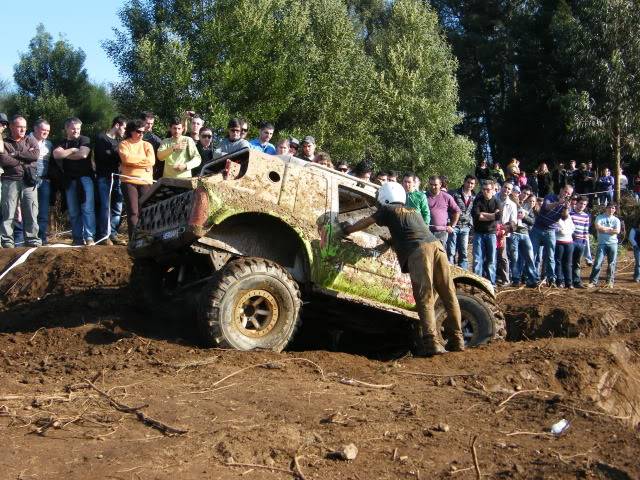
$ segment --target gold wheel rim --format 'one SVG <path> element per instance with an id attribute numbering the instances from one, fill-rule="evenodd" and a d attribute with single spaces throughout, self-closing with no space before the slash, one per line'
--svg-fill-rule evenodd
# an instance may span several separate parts
<path id="1" fill-rule="evenodd" d="M 238 298 L 234 311 L 234 319 L 236 327 L 244 336 L 255 338 L 260 338 L 266 335 L 274 328 L 278 321 L 279 315 L 279 309 L 277 301 L 268 291 L 260 289 L 256 289 L 247 291 Z"/>

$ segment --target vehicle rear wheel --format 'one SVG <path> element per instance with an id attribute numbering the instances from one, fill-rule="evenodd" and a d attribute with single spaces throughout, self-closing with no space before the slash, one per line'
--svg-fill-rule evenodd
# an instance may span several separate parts
<path id="1" fill-rule="evenodd" d="M 247 257 L 229 262 L 202 290 L 199 304 L 198 321 L 204 340 L 208 345 L 241 350 L 264 349 L 278 351 L 283 350 L 292 338 L 300 324 L 301 299 L 297 283 L 286 270 L 276 263 L 260 258 Z"/>
<path id="2" fill-rule="evenodd" d="M 485 344 L 493 340 L 504 339 L 506 335 L 506 329 L 504 316 L 494 300 L 489 294 L 478 288 L 466 285 L 457 285 L 457 297 L 460 305 L 462 320 L 462 329 L 466 347 L 471 347 Z M 440 331 L 447 314 L 441 304 L 436 304 L 436 320 Z"/>

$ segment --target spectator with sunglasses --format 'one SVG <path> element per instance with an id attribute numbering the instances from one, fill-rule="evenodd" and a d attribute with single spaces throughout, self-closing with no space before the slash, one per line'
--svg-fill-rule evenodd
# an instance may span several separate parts
<path id="1" fill-rule="evenodd" d="M 118 149 L 121 162 L 120 168 L 122 175 L 121 183 L 124 200 L 128 214 L 127 218 L 129 238 L 132 237 L 134 229 L 138 222 L 139 216 L 139 199 L 148 192 L 153 182 L 153 168 L 155 161 L 155 156 L 152 144 L 144 140 L 145 128 L 145 120 L 140 119 L 127 122 L 124 138 L 119 144 Z"/>
<path id="2" fill-rule="evenodd" d="M 342 161 L 337 165 L 336 170 L 337 170 L 343 173 L 347 173 L 350 171 L 350 167 L 347 162 Z"/>
<path id="3" fill-rule="evenodd" d="M 196 145 L 197 148 L 202 160 L 202 163 L 205 164 L 210 161 L 214 158 L 214 151 L 212 139 L 212 130 L 207 127 L 203 127 L 199 132 L 199 139 Z"/>
<path id="4" fill-rule="evenodd" d="M 243 126 L 246 126 L 246 122 L 238 118 L 231 118 L 228 123 L 228 134 L 220 143 L 218 147 L 214 152 L 214 158 L 217 158 L 227 154 L 236 152 L 244 148 L 250 148 L 250 144 L 246 139 L 242 138 Z"/>
<path id="5" fill-rule="evenodd" d="M 297 138 L 293 137 L 289 137 L 288 141 L 289 143 L 289 154 L 297 157 L 299 145 L 299 141 Z"/>
<path id="6" fill-rule="evenodd" d="M 246 119 L 242 118 L 240 118 L 241 124 L 241 137 L 242 139 L 246 139 L 250 127 L 249 124 Z"/>

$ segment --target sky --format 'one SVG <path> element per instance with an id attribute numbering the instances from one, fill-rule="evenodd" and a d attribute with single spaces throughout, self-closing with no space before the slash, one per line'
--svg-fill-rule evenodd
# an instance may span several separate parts
<path id="1" fill-rule="evenodd" d="M 2 8 L 2 32 L 4 41 L 0 54 L 0 79 L 13 82 L 14 65 L 18 63 L 21 53 L 27 53 L 29 41 L 35 36 L 37 25 L 41 22 L 56 42 L 61 33 L 75 49 L 80 48 L 86 53 L 85 67 L 92 82 L 103 84 L 117 82 L 119 78 L 117 70 L 100 45 L 102 41 L 114 38 L 112 28 L 122 28 L 117 13 L 124 3 L 124 0 L 87 0 L 69 3 L 52 0 L 32 0 L 26 4 L 14 3 L 9 7 Z"/>

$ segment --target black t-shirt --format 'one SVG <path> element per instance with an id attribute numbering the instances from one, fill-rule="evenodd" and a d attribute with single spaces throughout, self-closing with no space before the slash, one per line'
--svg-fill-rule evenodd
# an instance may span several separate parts
<path id="1" fill-rule="evenodd" d="M 196 144 L 197 149 L 200 154 L 202 161 L 202 165 L 204 165 L 212 160 L 214 155 L 213 143 L 210 144 L 209 147 L 205 147 L 198 141 Z"/>
<path id="2" fill-rule="evenodd" d="M 436 242 L 438 241 L 430 231 L 418 210 L 406 208 L 403 204 L 392 204 L 390 205 L 381 207 L 372 215 L 378 225 L 388 227 L 392 237 L 395 251 L 403 272 L 408 272 L 407 263 L 409 257 L 421 243 Z"/>
<path id="3" fill-rule="evenodd" d="M 112 138 L 104 133 L 100 133 L 96 138 L 94 149 L 94 159 L 97 175 L 102 176 L 108 176 L 119 171 L 120 160 L 118 148 L 119 140 L 115 138 Z"/>
<path id="4" fill-rule="evenodd" d="M 64 178 L 78 178 L 84 176 L 93 176 L 93 170 L 90 155 L 86 159 L 80 160 L 75 160 L 63 159 Z M 86 147 L 91 148 L 91 143 L 89 137 L 80 135 L 77 139 L 68 140 L 68 139 L 61 140 L 56 147 L 61 147 L 64 149 Z"/>
<path id="5" fill-rule="evenodd" d="M 502 211 L 503 205 L 496 197 L 491 197 L 490 199 L 486 199 L 482 193 L 482 192 L 477 195 L 472 208 L 472 212 L 474 231 L 477 233 L 483 233 L 496 234 L 496 220 L 480 220 L 480 213 L 494 213 L 497 211 Z"/>

